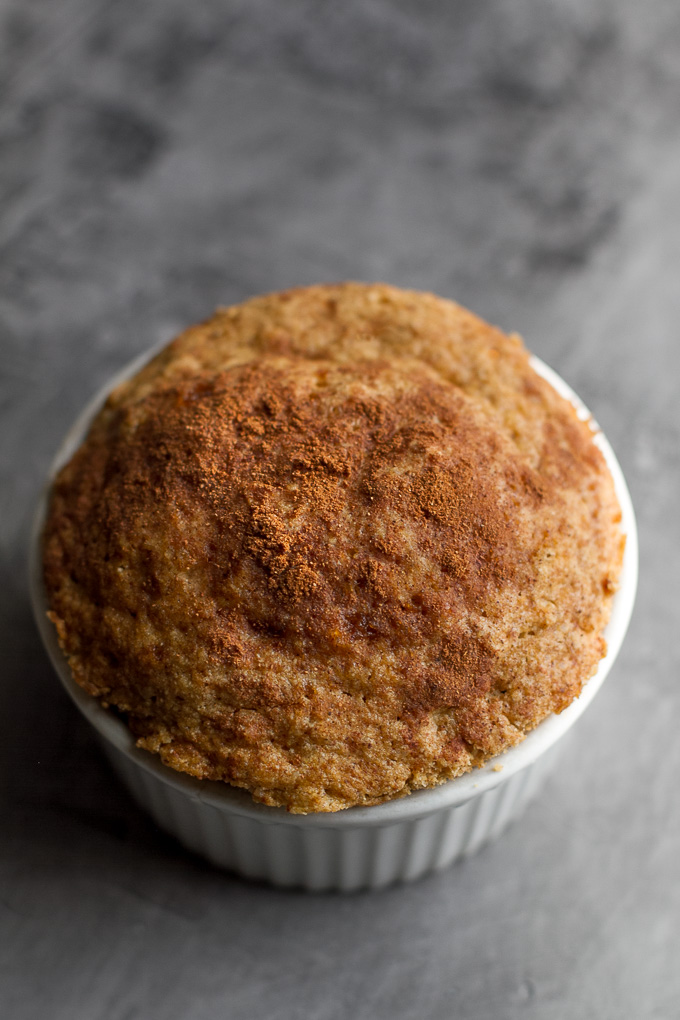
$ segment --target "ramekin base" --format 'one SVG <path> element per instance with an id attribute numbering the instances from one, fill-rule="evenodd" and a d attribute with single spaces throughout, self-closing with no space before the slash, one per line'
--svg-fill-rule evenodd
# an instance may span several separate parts
<path id="1" fill-rule="evenodd" d="M 424 816 L 383 825 L 357 828 L 310 827 L 302 821 L 306 816 L 288 815 L 285 822 L 236 814 L 193 796 L 143 769 L 108 742 L 101 743 L 115 771 L 141 807 L 148 811 L 160 828 L 177 838 L 183 846 L 220 867 L 251 879 L 260 880 L 279 887 L 303 889 L 312 892 L 376 890 L 392 884 L 411 881 L 446 868 L 497 838 L 522 812 L 548 776 L 563 748 L 562 739 L 532 764 L 462 804 L 454 805 Z"/>

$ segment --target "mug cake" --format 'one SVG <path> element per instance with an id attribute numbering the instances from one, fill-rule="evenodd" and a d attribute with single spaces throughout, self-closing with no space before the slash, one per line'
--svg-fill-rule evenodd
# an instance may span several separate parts
<path id="1" fill-rule="evenodd" d="M 295 814 L 324 813 L 381 803 L 458 778 L 521 742 L 529 731 L 576 700 L 606 651 L 604 634 L 625 551 L 619 500 L 591 424 L 533 368 L 523 344 L 446 299 L 378 284 L 347 283 L 309 287 L 250 299 L 186 331 L 109 394 L 81 444 L 53 481 L 42 541 L 44 583 L 52 622 L 76 683 L 124 721 L 139 746 L 179 773 L 244 789 L 257 802 Z"/>

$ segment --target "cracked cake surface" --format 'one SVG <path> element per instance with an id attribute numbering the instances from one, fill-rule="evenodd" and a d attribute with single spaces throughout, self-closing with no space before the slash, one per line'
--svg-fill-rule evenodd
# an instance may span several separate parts
<path id="1" fill-rule="evenodd" d="M 387 286 L 352 283 L 311 287 L 254 298 L 186 331 L 108 397 L 82 444 L 54 482 L 44 539 L 44 573 L 52 620 L 77 683 L 123 715 L 139 744 L 176 770 L 246 788 L 259 801 L 305 814 L 375 803 L 453 778 L 517 743 L 547 715 L 567 707 L 597 668 L 624 547 L 612 479 L 589 426 L 531 367 L 520 338 L 505 335 L 449 300 Z"/>

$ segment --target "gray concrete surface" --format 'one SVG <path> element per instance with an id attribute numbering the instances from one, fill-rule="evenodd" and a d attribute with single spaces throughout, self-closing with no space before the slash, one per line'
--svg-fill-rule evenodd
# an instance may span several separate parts
<path id="1" fill-rule="evenodd" d="M 675 0 L 424 0 L 348 0 L 336 4 L 301 0 L 2 0 L 0 71 L 0 483 L 1 601 L 0 1014 L 13 1020 L 205 1020 L 385 1018 L 671 1020 L 680 1016 L 679 624 L 680 370 L 680 11 Z M 636 615 L 615 672 L 581 723 L 560 771 L 527 814 L 499 843 L 440 877 L 370 896 L 306 896 L 249 885 L 187 856 L 130 802 L 55 680 L 36 636 L 28 607 L 25 556 L 30 514 L 42 478 L 62 432 L 92 391 L 131 356 L 227 302 L 286 285 L 350 277 L 426 288 L 457 298 L 508 329 L 515 329 L 584 396 L 610 437 L 630 483 L 641 530 L 642 573 Z"/>

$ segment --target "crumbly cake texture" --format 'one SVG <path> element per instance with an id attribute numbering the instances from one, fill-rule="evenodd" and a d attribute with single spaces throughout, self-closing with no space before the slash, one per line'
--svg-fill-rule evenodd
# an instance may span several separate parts
<path id="1" fill-rule="evenodd" d="M 310 287 L 252 299 L 184 332 L 135 376 L 112 392 L 84 442 L 54 483 L 45 535 L 44 562 L 51 617 L 77 683 L 124 714 L 137 742 L 175 770 L 248 789 L 256 800 L 303 814 L 377 803 L 458 776 L 515 744 L 550 713 L 562 711 L 579 693 L 605 651 L 604 632 L 624 548 L 613 482 L 589 426 L 531 367 L 519 337 L 505 335 L 449 300 L 383 285 L 345 284 Z"/>

